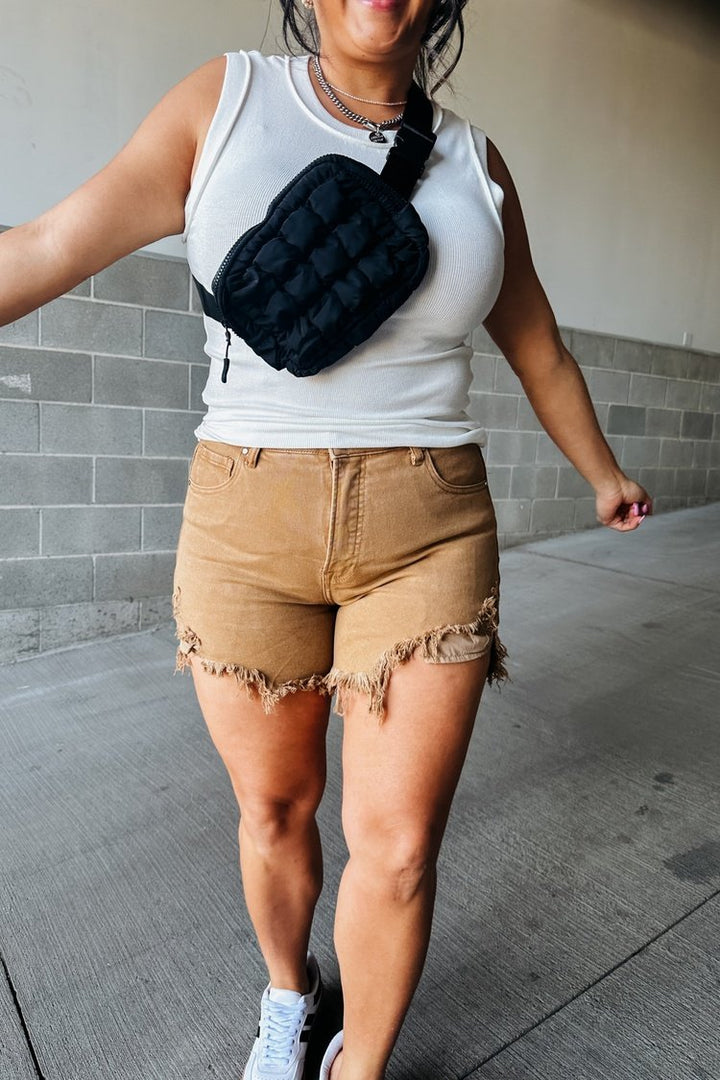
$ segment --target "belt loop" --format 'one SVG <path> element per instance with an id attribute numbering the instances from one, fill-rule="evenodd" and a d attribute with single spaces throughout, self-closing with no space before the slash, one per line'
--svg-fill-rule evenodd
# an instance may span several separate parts
<path id="1" fill-rule="evenodd" d="M 411 463 L 414 466 L 420 465 L 424 459 L 424 452 L 423 448 L 411 447 L 409 449 L 410 453 Z"/>
<path id="2" fill-rule="evenodd" d="M 240 452 L 241 460 L 244 465 L 249 468 L 254 468 L 257 462 L 260 452 L 260 448 L 256 447 L 248 447 L 242 446 Z"/>

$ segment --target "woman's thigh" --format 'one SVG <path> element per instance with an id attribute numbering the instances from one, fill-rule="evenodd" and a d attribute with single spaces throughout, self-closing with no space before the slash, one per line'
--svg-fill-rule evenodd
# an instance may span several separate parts
<path id="1" fill-rule="evenodd" d="M 275 807 L 278 813 L 293 807 L 313 813 L 322 796 L 326 773 L 325 743 L 329 712 L 329 697 L 315 691 L 298 691 L 281 698 L 268 714 L 258 694 L 251 693 L 231 674 L 217 675 L 206 670 L 193 659 L 190 664 L 199 704 L 212 740 L 226 767 L 241 810 L 266 815 Z"/>
<path id="2" fill-rule="evenodd" d="M 394 670 L 387 692 L 383 720 L 370 710 L 367 695 L 350 693 L 346 696 L 343 750 L 343 822 L 351 853 L 381 854 L 384 850 L 392 859 L 417 856 L 421 860 L 437 856 L 453 797 L 464 763 L 490 661 L 489 655 L 470 661 L 446 664 L 429 663 L 418 653 Z"/>

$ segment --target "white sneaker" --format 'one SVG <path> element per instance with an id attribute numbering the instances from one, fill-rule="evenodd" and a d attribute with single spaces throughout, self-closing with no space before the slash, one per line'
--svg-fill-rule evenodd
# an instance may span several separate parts
<path id="1" fill-rule="evenodd" d="M 323 1057 L 320 1067 L 319 1080 L 329 1080 L 332 1067 L 336 1059 L 343 1047 L 343 1031 L 341 1030 L 333 1038 L 327 1048 Z"/>
<path id="2" fill-rule="evenodd" d="M 305 996 L 291 990 L 278 989 L 268 985 L 262 995 L 260 1020 L 253 1048 L 243 1074 L 243 1080 L 301 1080 L 302 1076 L 310 1031 L 322 995 L 322 984 L 317 963 L 313 955 L 309 952 L 307 965 L 310 990 Z"/>

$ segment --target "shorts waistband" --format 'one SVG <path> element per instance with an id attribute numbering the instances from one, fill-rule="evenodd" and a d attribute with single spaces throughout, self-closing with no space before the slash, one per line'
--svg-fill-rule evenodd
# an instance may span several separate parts
<path id="1" fill-rule="evenodd" d="M 419 465 L 424 459 L 424 450 L 419 447 L 400 446 L 396 447 L 320 448 L 285 448 L 241 446 L 210 440 L 199 440 L 210 450 L 240 459 L 248 467 L 254 467 L 261 455 L 268 453 L 299 456 L 323 457 L 331 461 L 339 459 L 386 454 L 407 454 L 412 465 Z"/>

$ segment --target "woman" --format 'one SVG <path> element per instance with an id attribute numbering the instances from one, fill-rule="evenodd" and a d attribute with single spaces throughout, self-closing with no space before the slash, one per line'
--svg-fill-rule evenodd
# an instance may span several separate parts
<path id="1" fill-rule="evenodd" d="M 499 152 L 476 128 L 436 107 L 436 145 L 413 199 L 431 237 L 431 265 L 417 293 L 350 356 L 309 380 L 272 371 L 240 341 L 233 342 L 227 386 L 219 380 L 225 343 L 221 327 L 207 320 L 211 367 L 179 547 L 174 596 L 179 638 L 178 667 L 190 666 L 207 726 L 229 773 L 241 813 L 239 835 L 244 894 L 270 976 L 244 1080 L 299 1080 L 322 985 L 316 962 L 308 950 L 311 923 L 323 876 L 315 813 L 324 788 L 329 692 L 336 689 L 344 715 L 343 824 L 350 855 L 338 894 L 335 939 L 344 995 L 344 1026 L 326 1050 L 320 1075 L 333 1080 L 381 1080 L 423 966 L 431 926 L 437 854 L 485 682 L 504 676 L 503 649 L 497 636 L 498 569 L 495 524 L 477 430 L 464 411 L 470 377 L 466 336 L 482 320 L 520 379 L 546 431 L 596 491 L 598 520 L 616 530 L 633 530 L 643 519 L 631 504 L 651 504 L 646 492 L 622 473 L 601 433 L 579 369 L 562 344 L 551 309 L 535 274 L 515 188 Z M 319 61 L 233 53 L 202 66 L 163 98 L 119 155 L 99 174 L 39 219 L 0 236 L 0 322 L 15 320 L 140 246 L 184 230 L 192 272 L 207 286 L 230 243 L 263 216 L 267 203 L 310 159 L 332 151 L 359 158 L 380 171 L 388 145 L 367 138 L 380 130 L 391 143 L 413 74 L 440 71 L 451 32 L 461 26 L 462 0 L 306 0 L 305 28 L 289 0 L 284 0 L 286 28 L 317 35 Z"/>

